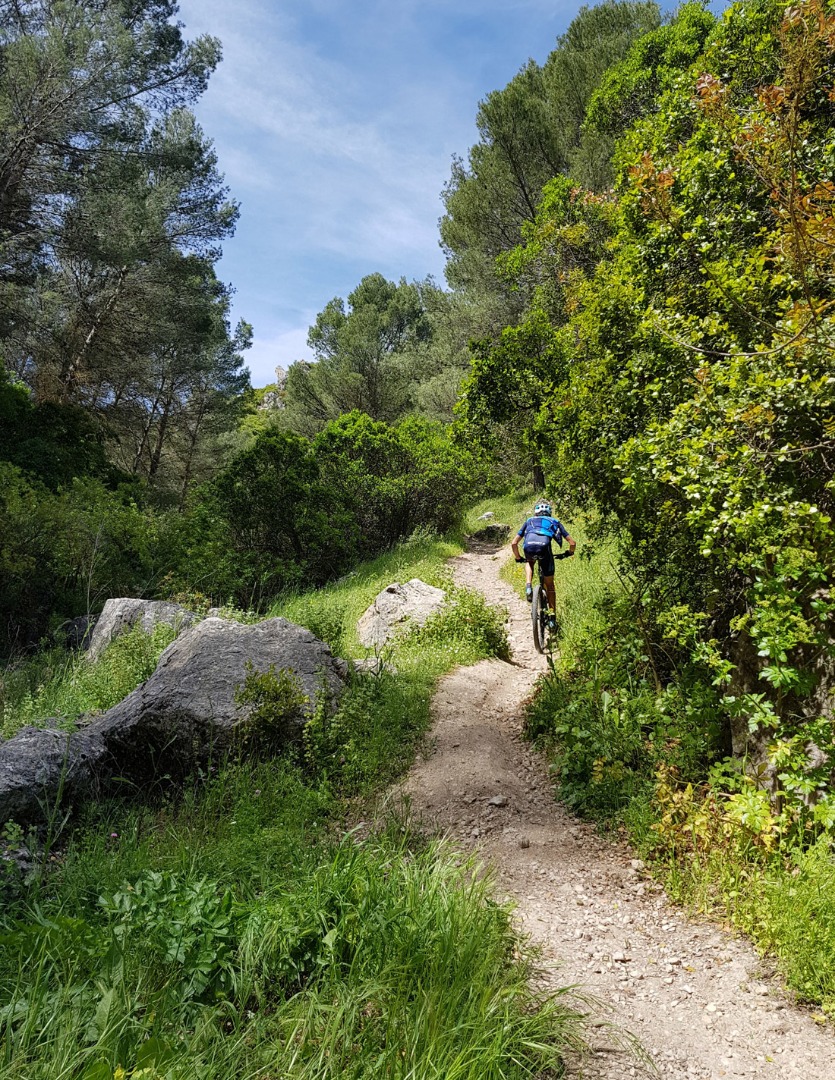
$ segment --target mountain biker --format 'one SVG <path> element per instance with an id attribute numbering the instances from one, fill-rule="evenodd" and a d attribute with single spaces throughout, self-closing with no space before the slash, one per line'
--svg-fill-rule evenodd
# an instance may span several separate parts
<path id="1" fill-rule="evenodd" d="M 555 586 L 554 582 L 555 558 L 565 558 L 575 555 L 576 543 L 560 521 L 554 517 L 551 504 L 544 499 L 536 503 L 532 517 L 527 519 L 511 542 L 512 551 L 517 562 L 526 562 L 526 598 L 530 602 L 533 596 L 533 576 L 534 564 L 539 560 L 549 608 L 549 630 L 556 630 L 555 614 Z M 554 539 L 561 548 L 564 539 L 568 545 L 568 551 L 555 556 L 550 545 Z M 523 540 L 524 558 L 519 554 L 519 540 Z"/>

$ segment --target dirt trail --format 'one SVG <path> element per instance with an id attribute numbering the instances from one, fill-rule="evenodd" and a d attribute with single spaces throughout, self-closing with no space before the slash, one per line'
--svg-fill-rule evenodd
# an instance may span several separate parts
<path id="1" fill-rule="evenodd" d="M 481 590 L 489 602 L 507 607 L 513 662 L 488 661 L 453 672 L 440 682 L 434 700 L 433 752 L 414 767 L 404 785 L 415 812 L 469 846 L 475 846 L 495 868 L 499 888 L 515 901 L 521 926 L 542 948 L 547 980 L 557 986 L 575 984 L 605 1004 L 604 1016 L 639 1039 L 662 1078 L 768 1077 L 783 1080 L 835 1080 L 835 1037 L 794 1004 L 750 944 L 709 923 L 687 918 L 644 876 L 629 850 L 599 838 L 592 827 L 571 817 L 554 799 L 544 762 L 521 738 L 521 710 L 545 664 L 532 648 L 528 607 L 498 575 L 506 553 L 467 553 L 452 560 L 456 582 Z M 653 1070 L 617 1046 L 601 1026 L 594 1057 L 573 1066 L 572 1076 L 611 1080 L 653 1074 Z"/>

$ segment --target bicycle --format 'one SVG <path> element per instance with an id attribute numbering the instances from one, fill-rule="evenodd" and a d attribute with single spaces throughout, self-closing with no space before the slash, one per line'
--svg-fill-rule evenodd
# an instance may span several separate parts
<path id="1" fill-rule="evenodd" d="M 556 639 L 558 629 L 555 624 L 552 630 L 550 626 L 550 617 L 547 594 L 543 583 L 542 560 L 537 558 L 536 565 L 537 578 L 533 592 L 531 607 L 531 614 L 534 644 L 538 653 L 543 654 L 551 652 L 552 640 Z M 570 556 L 569 551 L 553 555 L 555 560 L 563 559 Z M 517 562 L 524 563 L 526 559 L 520 558 Z"/>
<path id="2" fill-rule="evenodd" d="M 549 624 L 550 619 L 547 595 L 543 581 L 541 560 L 537 560 L 537 580 L 535 584 L 531 605 L 531 614 L 534 644 L 538 653 L 544 654 L 550 650 L 551 636 L 556 636 L 556 632 L 551 630 Z"/>

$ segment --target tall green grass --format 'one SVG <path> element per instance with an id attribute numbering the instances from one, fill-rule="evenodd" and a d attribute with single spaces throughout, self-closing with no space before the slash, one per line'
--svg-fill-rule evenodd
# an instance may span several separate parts
<path id="1" fill-rule="evenodd" d="M 207 877 L 195 867 L 141 872 L 116 886 L 104 882 L 99 900 L 49 909 L 43 902 L 5 930 L 0 948 L 0 1072 L 2 1080 L 62 1080 L 66 1077 L 227 1078 L 274 1076 L 299 1078 L 458 1077 L 474 1080 L 538 1077 L 560 1069 L 562 1052 L 581 1043 L 581 1018 L 565 995 L 541 996 L 530 990 L 534 959 L 514 938 L 508 909 L 493 902 L 489 882 L 476 866 L 394 824 L 387 831 L 362 841 L 356 835 L 322 844 L 311 857 L 250 899 L 241 898 L 234 881 Z"/>
<path id="2" fill-rule="evenodd" d="M 176 634 L 172 627 L 160 623 L 148 634 L 137 625 L 110 644 L 96 663 L 90 663 L 84 653 L 72 653 L 62 648 L 54 648 L 29 658 L 10 663 L 0 677 L 0 735 L 8 739 L 25 725 L 42 726 L 48 718 L 54 726 L 72 727 L 75 720 L 83 714 L 97 715 L 115 705 L 152 674 L 164 649 L 173 641 Z"/>

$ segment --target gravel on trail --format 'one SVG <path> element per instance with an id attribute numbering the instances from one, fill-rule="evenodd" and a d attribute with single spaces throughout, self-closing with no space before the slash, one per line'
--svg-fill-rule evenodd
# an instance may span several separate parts
<path id="1" fill-rule="evenodd" d="M 480 590 L 490 603 L 507 608 L 512 662 L 493 660 L 453 671 L 439 683 L 434 697 L 431 753 L 414 766 L 402 787 L 416 815 L 479 853 L 493 869 L 499 891 L 515 902 L 517 923 L 540 949 L 545 985 L 572 986 L 595 999 L 602 1023 L 591 1026 L 593 1050 L 584 1060 L 570 1062 L 569 1076 L 610 1080 L 647 1076 L 694 1080 L 744 1077 L 789 1080 L 835 1080 L 835 1035 L 796 1004 L 749 942 L 708 921 L 691 917 L 670 902 L 626 846 L 601 837 L 592 826 L 571 816 L 555 799 L 545 760 L 522 739 L 522 711 L 547 663 L 533 649 L 528 607 L 498 575 L 507 554 L 480 550 L 451 560 L 456 583 Z M 648 1055 L 649 1062 L 629 1050 L 618 1030 L 635 1037 Z"/>

